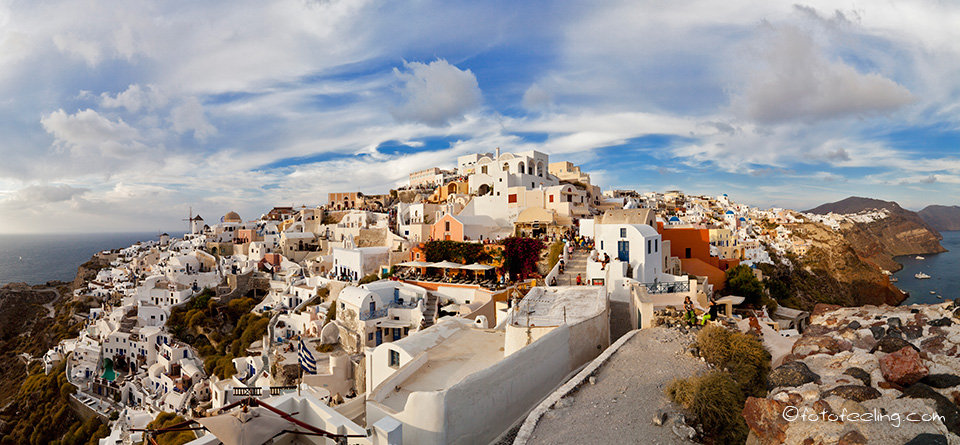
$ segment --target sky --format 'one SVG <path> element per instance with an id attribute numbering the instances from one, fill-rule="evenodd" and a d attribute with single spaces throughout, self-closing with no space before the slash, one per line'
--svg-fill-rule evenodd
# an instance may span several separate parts
<path id="1" fill-rule="evenodd" d="M 329 192 L 383 193 L 406 182 L 408 173 L 430 167 L 452 168 L 462 154 L 535 149 L 582 166 L 600 187 L 720 195 L 755 206 L 803 209 L 855 195 L 895 201 L 915 211 L 929 204 L 960 205 L 960 25 L 960 3 L 945 1 L 805 1 L 801 3 L 732 0 L 646 1 L 409 1 L 325 0 L 162 2 L 0 0 L 0 233 L 24 233 L 182 230 L 190 210 L 213 222 L 232 209 L 249 221 L 277 206 L 321 205 Z"/>

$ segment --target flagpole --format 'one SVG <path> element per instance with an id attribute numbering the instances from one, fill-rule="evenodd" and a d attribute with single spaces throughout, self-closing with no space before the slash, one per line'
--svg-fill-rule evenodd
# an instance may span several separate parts
<path id="1" fill-rule="evenodd" d="M 302 359 L 301 356 L 302 351 L 301 351 L 304 346 L 302 341 L 302 337 L 298 335 L 298 370 L 299 368 L 297 385 L 298 397 L 302 396 L 301 395 L 301 387 L 302 383 L 303 367 L 302 363 L 300 363 Z"/>

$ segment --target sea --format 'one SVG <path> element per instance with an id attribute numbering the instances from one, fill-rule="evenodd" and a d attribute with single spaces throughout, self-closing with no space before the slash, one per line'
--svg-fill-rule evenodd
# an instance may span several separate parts
<path id="1" fill-rule="evenodd" d="M 940 233 L 944 237 L 940 244 L 949 251 L 938 254 L 921 255 L 924 259 L 917 259 L 917 255 L 894 257 L 895 261 L 903 265 L 903 269 L 893 275 L 899 280 L 894 284 L 902 290 L 909 292 L 909 297 L 902 303 L 906 305 L 915 304 L 931 304 L 940 303 L 947 299 L 960 298 L 960 231 L 945 231 Z M 918 279 L 914 277 L 918 272 L 922 272 L 932 277 L 928 279 Z"/>
<path id="2" fill-rule="evenodd" d="M 0 234 L 0 286 L 13 282 L 25 282 L 32 285 L 45 283 L 53 280 L 72 281 L 75 277 L 79 266 L 87 261 L 96 253 L 101 251 L 128 247 L 138 242 L 158 240 L 158 234 L 154 232 L 135 232 L 129 233 L 45 234 Z M 168 232 L 171 237 L 182 237 L 183 233 Z"/>

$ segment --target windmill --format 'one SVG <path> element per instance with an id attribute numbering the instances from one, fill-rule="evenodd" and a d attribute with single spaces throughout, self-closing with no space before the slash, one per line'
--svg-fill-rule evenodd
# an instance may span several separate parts
<path id="1" fill-rule="evenodd" d="M 192 206 L 189 207 L 188 219 L 183 220 L 181 221 L 186 221 L 188 224 L 186 233 L 191 233 L 192 235 L 192 225 L 193 219 L 192 210 Z"/>

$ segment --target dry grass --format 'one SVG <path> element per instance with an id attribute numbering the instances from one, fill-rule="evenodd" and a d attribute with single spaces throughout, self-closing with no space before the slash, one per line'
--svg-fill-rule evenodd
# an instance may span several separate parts
<path id="1" fill-rule="evenodd" d="M 670 382 L 665 391 L 672 400 L 690 411 L 702 425 L 706 438 L 716 443 L 743 443 L 748 431 L 741 414 L 747 396 L 762 397 L 766 394 L 766 380 L 770 370 L 770 355 L 756 338 L 743 333 L 730 331 L 720 326 L 711 325 L 700 331 L 697 341 L 701 356 L 714 367 L 714 371 L 702 376 L 696 376 L 685 379 L 676 379 Z"/>

